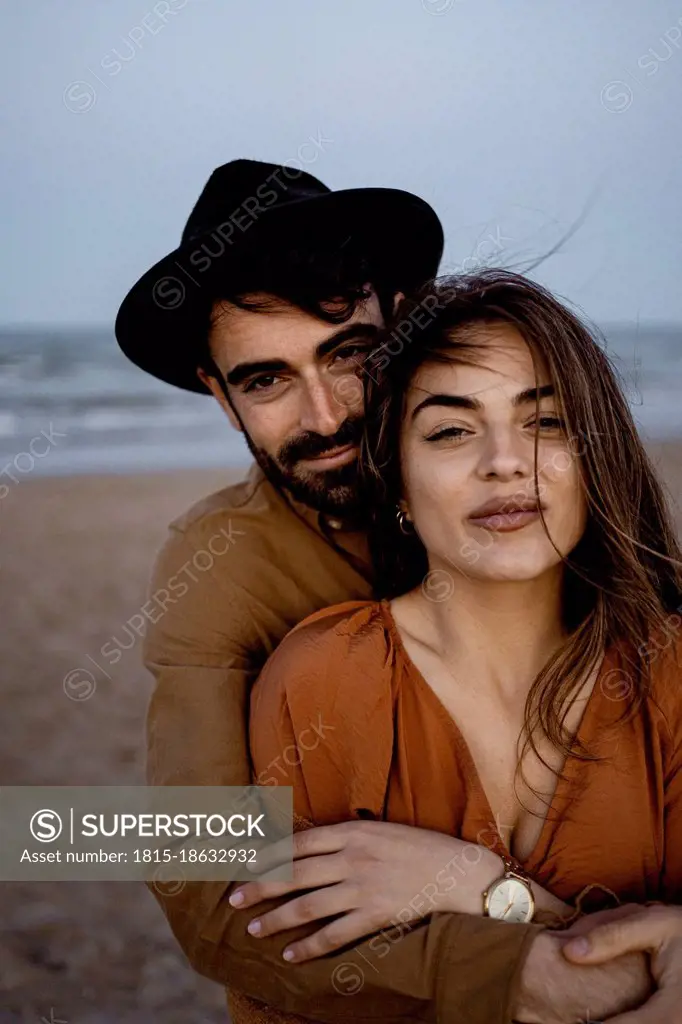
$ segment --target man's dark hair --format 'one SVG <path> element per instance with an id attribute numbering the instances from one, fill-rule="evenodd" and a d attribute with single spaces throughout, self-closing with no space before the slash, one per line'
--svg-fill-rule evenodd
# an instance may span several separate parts
<path id="1" fill-rule="evenodd" d="M 211 309 L 207 310 L 206 330 L 199 349 L 198 364 L 206 373 L 217 378 L 225 390 L 221 374 L 212 357 L 209 346 L 210 329 L 220 315 L 212 314 L 213 302 L 225 301 L 239 308 L 264 313 L 272 311 L 274 301 L 288 303 L 328 323 L 343 323 L 351 317 L 358 304 L 368 298 L 369 293 L 364 286 L 369 282 L 376 293 L 384 319 L 388 321 L 392 313 L 394 295 L 399 289 L 399 283 L 389 280 L 371 255 L 358 249 L 350 238 L 334 244 L 289 244 L 258 247 L 246 252 L 237 271 L 231 271 L 229 279 L 221 289 L 219 281 L 212 295 Z"/>

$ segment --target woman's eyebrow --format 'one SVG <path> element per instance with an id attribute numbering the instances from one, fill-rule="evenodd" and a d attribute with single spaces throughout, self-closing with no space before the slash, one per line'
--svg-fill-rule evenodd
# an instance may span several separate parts
<path id="1" fill-rule="evenodd" d="M 475 411 L 483 409 L 483 403 L 468 396 L 448 394 L 431 394 L 416 406 L 412 413 L 411 417 L 412 421 L 420 411 L 431 406 L 440 406 L 462 408 Z"/>
<path id="2" fill-rule="evenodd" d="M 517 406 L 531 402 L 535 402 L 545 397 L 550 397 L 555 395 L 555 389 L 553 384 L 549 384 L 536 388 L 530 388 L 523 391 L 516 395 L 513 400 L 513 405 Z"/>
<path id="3" fill-rule="evenodd" d="M 483 404 L 480 400 L 464 395 L 457 395 L 440 393 L 430 395 L 417 405 L 411 414 L 412 421 L 421 410 L 431 406 L 440 406 L 465 409 L 473 411 L 479 411 L 483 408 Z M 515 407 L 542 399 L 554 395 L 555 388 L 551 383 L 537 388 L 531 388 L 521 391 L 513 398 L 512 403 Z"/>

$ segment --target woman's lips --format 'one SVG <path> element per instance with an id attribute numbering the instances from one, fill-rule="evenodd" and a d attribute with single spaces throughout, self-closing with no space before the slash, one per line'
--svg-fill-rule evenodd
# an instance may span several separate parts
<path id="1" fill-rule="evenodd" d="M 353 461 L 357 455 L 357 447 L 354 443 L 326 452 L 319 456 L 309 457 L 300 461 L 312 464 L 317 468 L 324 469 L 333 468 L 347 463 Z"/>
<path id="2" fill-rule="evenodd" d="M 494 532 L 510 532 L 521 529 L 533 522 L 540 519 L 540 510 L 536 509 L 502 511 L 481 516 L 472 516 L 469 520 L 476 526 Z"/>

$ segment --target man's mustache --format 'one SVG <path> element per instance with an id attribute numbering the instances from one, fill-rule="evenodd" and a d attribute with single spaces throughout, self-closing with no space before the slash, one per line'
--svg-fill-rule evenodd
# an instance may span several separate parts
<path id="1" fill-rule="evenodd" d="M 333 450 L 350 444 L 359 445 L 363 431 L 363 418 L 353 418 L 345 421 L 334 435 L 323 436 L 314 432 L 306 432 L 290 440 L 283 445 L 278 454 L 278 459 L 281 465 L 291 469 L 298 461 L 319 456 Z"/>

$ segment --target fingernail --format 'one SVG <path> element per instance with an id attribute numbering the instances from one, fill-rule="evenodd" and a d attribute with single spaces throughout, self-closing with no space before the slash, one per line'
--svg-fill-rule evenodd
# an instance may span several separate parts
<path id="1" fill-rule="evenodd" d="M 229 902 L 231 906 L 236 907 L 242 904 L 244 900 L 244 895 L 242 891 L 237 890 L 231 894 L 229 898 Z"/>
<path id="2" fill-rule="evenodd" d="M 247 931 L 252 935 L 256 935 L 260 934 L 261 930 L 261 923 L 258 919 L 254 919 L 249 923 L 247 927 Z"/>
<path id="3" fill-rule="evenodd" d="M 282 955 L 285 960 L 289 962 L 295 960 L 295 952 L 291 949 L 285 949 Z"/>
<path id="4" fill-rule="evenodd" d="M 584 937 L 573 939 L 567 943 L 568 950 L 571 954 L 580 956 L 585 955 L 590 952 L 590 943 L 588 939 Z"/>

